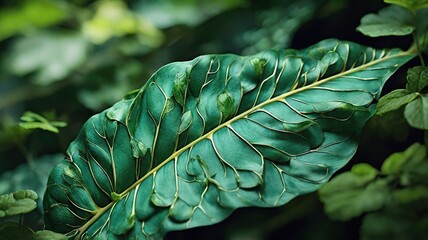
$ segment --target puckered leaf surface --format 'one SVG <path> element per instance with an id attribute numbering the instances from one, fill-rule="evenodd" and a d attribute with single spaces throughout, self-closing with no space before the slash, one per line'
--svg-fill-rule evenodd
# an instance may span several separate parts
<path id="1" fill-rule="evenodd" d="M 173 63 L 160 68 L 138 92 L 130 95 L 107 110 L 90 118 L 68 150 L 67 160 L 56 166 L 50 176 L 44 200 L 46 228 L 80 238 L 119 239 L 160 239 L 166 232 L 216 223 L 223 220 L 237 208 L 249 206 L 270 207 L 282 205 L 299 195 L 314 191 L 329 179 L 333 173 L 346 164 L 356 151 L 359 135 L 365 123 L 373 114 L 375 108 L 373 102 L 379 97 L 382 86 L 395 70 L 414 56 L 399 50 L 378 50 L 349 42 L 326 40 L 304 50 L 265 51 L 252 56 L 220 55 L 201 56 L 191 61 Z"/>

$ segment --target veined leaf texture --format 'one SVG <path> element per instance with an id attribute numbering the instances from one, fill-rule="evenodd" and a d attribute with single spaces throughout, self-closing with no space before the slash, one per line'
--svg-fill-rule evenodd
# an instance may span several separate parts
<path id="1" fill-rule="evenodd" d="M 51 171 L 44 200 L 45 220 L 48 229 L 68 234 L 70 238 L 97 239 L 160 239 L 169 231 L 213 224 L 223 220 L 237 208 L 249 206 L 270 207 L 282 205 L 299 195 L 315 191 L 351 159 L 357 148 L 359 135 L 366 122 L 374 113 L 375 103 L 386 80 L 402 65 L 412 58 L 412 54 L 395 49 L 379 50 L 349 42 L 328 39 L 303 50 L 270 50 L 252 56 L 222 55 L 208 55 L 199 57 L 191 61 L 171 63 L 159 69 L 138 92 L 132 93 L 110 108 L 90 118 L 82 128 L 76 140 L 70 144 L 66 159 Z"/>

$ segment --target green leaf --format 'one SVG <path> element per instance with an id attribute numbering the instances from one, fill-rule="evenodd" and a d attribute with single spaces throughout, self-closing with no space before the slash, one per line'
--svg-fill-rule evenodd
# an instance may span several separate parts
<path id="1" fill-rule="evenodd" d="M 67 151 L 67 160 L 56 166 L 50 175 L 44 200 L 45 220 L 48 229 L 80 237 L 105 239 L 126 238 L 146 239 L 161 238 L 166 232 L 213 224 L 223 220 L 237 208 L 249 206 L 270 207 L 283 205 L 295 197 L 316 190 L 330 178 L 332 174 L 345 165 L 355 153 L 360 133 L 366 122 L 374 113 L 374 101 L 378 98 L 384 82 L 403 64 L 415 56 L 399 50 L 379 50 L 352 43 L 332 39 L 323 41 L 303 50 L 273 50 L 246 57 L 231 55 L 205 55 L 191 61 L 168 64 L 157 71 L 134 98 L 128 97 L 107 110 L 90 118 Z M 356 178 L 372 178 L 376 174 L 365 167 L 355 167 Z M 177 94 L 177 76 L 188 79 L 185 94 Z M 135 154 L 135 140 L 145 145 L 146 154 Z M 267 60 L 262 64 L 254 64 L 261 59 Z M 374 193 L 381 192 L 376 184 Z"/>
<path id="2" fill-rule="evenodd" d="M 405 151 L 401 153 L 403 158 L 407 159 L 407 160 L 404 166 L 402 166 L 400 177 L 400 184 L 404 186 L 423 184 L 428 185 L 428 165 L 426 147 L 418 143 L 414 144 Z"/>
<path id="3" fill-rule="evenodd" d="M 24 213 L 30 212 L 35 209 L 37 205 L 36 201 L 38 197 L 37 193 L 32 190 L 21 190 L 16 192 L 7 194 L 0 195 L 0 217 L 12 216 Z"/>
<path id="4" fill-rule="evenodd" d="M 24 115 L 20 119 L 24 122 L 19 123 L 19 126 L 25 129 L 40 129 L 56 133 L 60 132 L 59 131 L 58 127 L 66 127 L 67 123 L 66 122 L 58 121 L 50 121 L 38 114 L 28 111 L 24 113 Z"/>
<path id="5" fill-rule="evenodd" d="M 18 223 L 11 222 L 7 222 L 0 225 L 0 239 L 3 240 L 15 239 L 24 240 L 33 240 L 33 231 L 29 228 L 23 225 L 18 224 Z"/>
<path id="6" fill-rule="evenodd" d="M 388 3 L 398 5 L 404 7 L 413 11 L 423 8 L 427 8 L 428 6 L 428 0 L 384 0 L 385 3 Z"/>
<path id="7" fill-rule="evenodd" d="M 418 185 L 417 186 L 400 189 L 394 191 L 393 194 L 393 199 L 400 204 L 416 204 L 421 203 L 423 204 L 427 202 L 428 198 L 428 186 Z"/>
<path id="8" fill-rule="evenodd" d="M 85 61 L 89 46 L 86 40 L 79 34 L 72 32 L 64 32 L 59 31 L 55 32 L 41 32 L 21 38 L 15 41 L 11 52 L 8 58 L 9 69 L 12 73 L 20 76 L 31 73 L 35 73 L 33 78 L 35 83 L 42 85 L 46 85 L 56 81 L 62 80 L 75 70 Z"/>
<path id="9" fill-rule="evenodd" d="M 3 7 L 0 11 L 0 27 L 0 41 L 16 34 L 35 29 L 50 26 L 60 22 L 68 16 L 67 9 L 64 5 L 55 1 L 43 0 L 39 0 L 37 1 L 23 1 L 23 3 L 16 7 Z M 39 13 L 43 12 L 43 14 Z"/>
<path id="10" fill-rule="evenodd" d="M 351 171 L 340 174 L 322 187 L 319 191 L 320 200 L 324 203 L 324 208 L 329 217 L 336 220 L 346 221 L 358 216 L 365 212 L 373 211 L 382 207 L 388 194 L 388 180 L 375 180 L 378 172 L 377 170 L 368 164 L 363 163 L 361 164 L 354 165 Z"/>
<path id="11" fill-rule="evenodd" d="M 377 106 L 377 112 L 376 112 L 378 115 L 382 115 L 389 112 L 394 111 L 414 100 L 414 99 L 418 97 L 418 93 L 409 93 L 407 90 L 403 89 L 396 89 L 382 97 L 379 101 L 378 105 Z"/>
<path id="12" fill-rule="evenodd" d="M 425 157 L 425 147 L 419 143 L 415 143 L 405 150 L 406 151 L 394 153 L 387 158 L 382 165 L 381 170 L 382 173 L 390 175 L 396 175 L 400 173 L 408 162 L 416 161 L 418 162 Z"/>
<path id="13" fill-rule="evenodd" d="M 406 88 L 409 92 L 413 93 L 418 92 L 422 92 L 423 89 L 427 86 L 428 86 L 428 67 L 418 66 L 416 67 L 410 68 L 407 73 L 407 81 Z"/>
<path id="14" fill-rule="evenodd" d="M 163 41 L 163 33 L 158 29 L 148 20 L 142 15 L 139 16 L 129 10 L 124 1 L 99 1 L 96 5 L 96 11 L 93 17 L 83 24 L 83 33 L 87 39 L 96 44 L 102 44 L 114 37 L 120 37 L 131 34 L 135 34 L 142 40 L 139 42 L 151 47 L 158 47 Z"/>
<path id="15" fill-rule="evenodd" d="M 20 189 L 31 189 L 35 191 L 38 196 L 43 196 L 48 178 L 49 173 L 54 166 L 62 160 L 63 156 L 62 154 L 55 154 L 53 155 L 45 155 L 34 159 L 35 167 L 30 167 L 30 164 L 25 163 L 18 165 L 15 169 L 2 173 L 0 177 L 0 194 L 4 194 L 16 191 Z M 33 211 L 32 214 L 33 216 L 38 215 L 39 218 L 41 218 L 43 213 L 42 204 L 42 198 L 37 198 L 37 212 Z"/>
<path id="16" fill-rule="evenodd" d="M 410 126 L 416 128 L 426 130 L 428 130 L 428 94 L 422 94 L 424 95 L 420 95 L 414 100 L 408 104 L 407 105 L 404 110 L 404 115 L 406 119 Z"/>
<path id="17" fill-rule="evenodd" d="M 362 240 L 385 239 L 424 239 L 428 234 L 428 230 L 427 226 L 428 218 L 425 214 L 419 214 L 422 212 L 417 212 L 411 209 L 405 209 L 408 211 L 402 211 L 397 213 L 392 211 L 387 211 L 372 213 L 368 214 L 363 220 L 360 231 Z"/>
<path id="18" fill-rule="evenodd" d="M 62 234 L 56 233 L 48 230 L 44 230 L 42 231 L 38 231 L 34 234 L 33 239 L 36 240 L 67 240 L 68 238 L 68 237 Z"/>
<path id="19" fill-rule="evenodd" d="M 150 0 L 145 1 L 141 1 L 137 3 L 137 12 L 141 15 L 146 17 L 154 24 L 158 27 L 163 29 L 175 26 L 176 25 L 183 25 L 194 26 L 224 11 L 241 6 L 245 6 L 248 0 L 228 0 L 206 1 L 202 2 L 197 0 L 166 0 L 162 1 Z"/>
<path id="20" fill-rule="evenodd" d="M 372 37 L 389 36 L 393 35 L 398 36 L 408 35 L 412 33 L 415 29 L 412 23 L 412 16 L 410 12 L 403 8 L 396 6 L 389 6 L 385 8 L 380 10 L 378 14 L 369 14 L 364 16 L 361 20 L 361 24 L 356 29 L 365 35 Z"/>

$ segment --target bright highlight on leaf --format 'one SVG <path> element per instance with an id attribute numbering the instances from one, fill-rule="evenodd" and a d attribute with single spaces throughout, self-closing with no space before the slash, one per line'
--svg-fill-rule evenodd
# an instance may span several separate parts
<path id="1" fill-rule="evenodd" d="M 201 56 L 191 61 L 168 64 L 157 71 L 137 95 L 129 96 L 103 112 L 89 119 L 74 142 L 69 146 L 67 160 L 56 166 L 51 172 L 44 200 L 45 222 L 49 229 L 80 238 L 117 239 L 147 239 L 160 238 L 168 232 L 216 223 L 226 218 L 237 208 L 250 206 L 271 207 L 283 205 L 297 196 L 316 190 L 330 178 L 332 174 L 345 165 L 355 153 L 360 133 L 366 122 L 374 113 L 374 105 L 386 80 L 403 64 L 413 58 L 413 54 L 396 50 L 378 50 L 353 43 L 330 39 L 302 50 L 266 51 L 252 56 L 220 55 Z M 363 168 L 356 171 L 358 175 L 365 174 Z M 375 186 L 373 192 L 377 191 L 382 186 Z"/>

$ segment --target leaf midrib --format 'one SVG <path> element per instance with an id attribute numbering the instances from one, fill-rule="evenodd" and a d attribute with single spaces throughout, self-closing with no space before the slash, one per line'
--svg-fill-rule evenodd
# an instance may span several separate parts
<path id="1" fill-rule="evenodd" d="M 413 54 L 413 51 L 409 50 L 405 51 L 402 51 L 396 54 L 377 59 L 368 63 L 362 65 L 337 74 L 315 82 L 313 83 L 277 96 L 268 100 L 257 105 L 221 124 L 192 142 L 175 152 L 169 157 L 161 163 L 155 167 L 129 187 L 121 193 L 117 195 L 121 196 L 118 201 L 113 201 L 104 207 L 97 210 L 97 213 L 87 222 L 81 227 L 77 230 L 79 234 L 75 237 L 77 239 L 103 214 L 109 209 L 117 202 L 143 182 L 146 178 L 156 172 L 161 168 L 172 160 L 176 158 L 181 154 L 203 140 L 208 139 L 217 131 L 222 128 L 227 126 L 236 121 L 243 118 L 248 115 L 252 112 L 265 106 L 271 103 L 276 102 L 287 97 L 301 92 L 312 88 L 341 77 L 367 68 L 371 66 L 387 60 L 399 57 Z"/>

